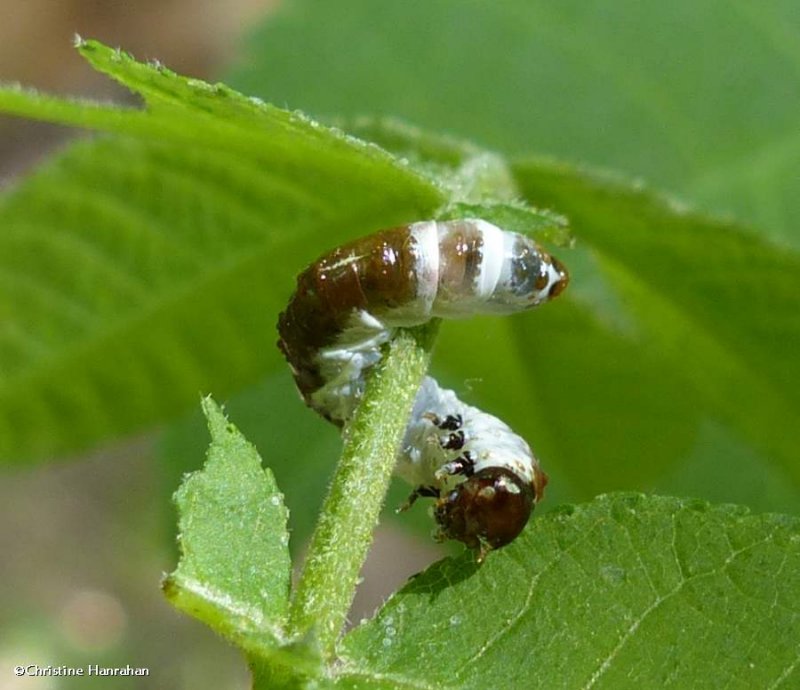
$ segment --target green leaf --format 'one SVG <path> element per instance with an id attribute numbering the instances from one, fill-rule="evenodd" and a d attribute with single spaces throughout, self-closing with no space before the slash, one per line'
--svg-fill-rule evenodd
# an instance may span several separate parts
<path id="1" fill-rule="evenodd" d="M 253 36 L 232 83 L 244 90 L 318 114 L 349 117 L 367 114 L 404 118 L 430 130 L 452 132 L 510 154 L 541 153 L 628 171 L 717 211 L 732 212 L 779 239 L 800 244 L 800 179 L 794 172 L 800 159 L 798 65 L 796 46 L 796 3 L 792 0 L 769 0 L 759 3 L 680 0 L 668 3 L 642 3 L 635 0 L 615 0 L 598 4 L 579 1 L 513 0 L 491 3 L 474 0 L 351 0 L 343 13 L 342 3 L 314 0 L 287 0 Z"/>
<path id="2" fill-rule="evenodd" d="M 177 608 L 199 619 L 243 648 L 263 654 L 284 643 L 291 573 L 291 562 L 288 548 L 287 511 L 271 471 L 262 467 L 258 452 L 225 417 L 222 411 L 210 398 L 205 398 L 203 406 L 212 440 L 204 468 L 187 476 L 175 496 L 179 514 L 179 541 L 181 556 L 177 569 L 164 581 L 165 594 Z"/>
<path id="3" fill-rule="evenodd" d="M 718 688 L 791 687 L 800 682 L 800 667 L 797 663 L 800 623 L 800 521 L 775 515 L 753 516 L 743 509 L 664 497 L 619 494 L 600 497 L 589 504 L 566 508 L 534 521 L 513 544 L 492 554 L 480 568 L 467 556 L 444 561 L 418 576 L 388 601 L 377 617 L 348 634 L 341 645 L 343 660 L 338 688 L 615 688 Z"/>
<path id="4" fill-rule="evenodd" d="M 318 416 L 301 403 L 287 366 L 260 382 L 225 401 L 225 409 L 241 431 L 257 448 L 265 449 L 265 460 L 285 495 L 292 538 L 290 546 L 293 554 L 300 558 L 300 551 L 310 534 L 341 447 L 340 433 L 333 425 L 323 424 Z M 183 474 L 191 468 L 202 454 L 204 446 L 204 416 L 198 411 L 165 429 L 160 445 L 160 458 L 167 471 L 164 480 L 164 491 L 171 493 Z M 279 425 L 266 424 L 264 420 L 280 420 Z"/>
<path id="5" fill-rule="evenodd" d="M 294 114 L 241 97 L 227 89 L 176 76 L 160 67 L 137 64 L 128 57 L 92 42 L 80 46 L 96 65 L 144 94 L 151 109 L 143 112 L 55 100 L 10 88 L 0 91 L 0 109 L 111 130 L 126 136 L 75 145 L 0 201 L 0 458 L 17 461 L 67 451 L 171 417 L 187 408 L 200 390 L 224 395 L 283 365 L 274 344 L 273 322 L 290 294 L 296 272 L 324 248 L 379 228 L 432 215 L 445 199 L 435 185 L 383 151 Z"/>
<path id="6" fill-rule="evenodd" d="M 96 41 L 78 40 L 76 47 L 92 66 L 142 96 L 148 109 L 142 110 L 105 105 L 89 101 L 61 99 L 13 86 L 0 88 L 0 108 L 3 112 L 60 123 L 179 143 L 198 145 L 202 148 L 240 154 L 252 159 L 265 159 L 294 180 L 309 181 L 294 166 L 308 162 L 308 155 L 316 157 L 315 173 L 323 183 L 338 174 L 343 176 L 342 181 L 365 176 L 368 182 L 377 170 L 392 171 L 398 182 L 410 184 L 417 202 L 428 203 L 432 193 L 430 180 L 422 179 L 413 171 L 378 148 L 320 124 L 297 112 L 290 112 L 238 93 L 223 84 L 209 84 L 200 80 L 180 76 L 158 63 L 146 64 L 138 62 L 125 52 L 111 49 Z"/>

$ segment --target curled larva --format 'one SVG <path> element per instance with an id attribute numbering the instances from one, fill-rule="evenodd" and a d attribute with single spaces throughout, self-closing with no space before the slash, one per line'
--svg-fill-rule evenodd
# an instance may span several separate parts
<path id="1" fill-rule="evenodd" d="M 509 314 L 535 307 L 563 292 L 569 277 L 563 265 L 532 240 L 475 218 L 445 221 L 427 221 L 385 230 L 342 246 L 322 256 L 298 276 L 296 291 L 278 321 L 279 346 L 288 360 L 300 392 L 307 404 L 333 423 L 343 425 L 350 417 L 364 390 L 365 372 L 380 359 L 381 346 L 392 338 L 395 328 L 419 325 L 435 317 L 462 318 L 477 314 Z M 408 504 L 421 495 L 436 498 L 434 511 L 440 538 L 454 538 L 483 551 L 510 543 L 524 527 L 534 504 L 540 499 L 547 479 L 526 442 L 498 419 L 458 400 L 453 392 L 441 389 L 433 379 L 426 378 L 419 392 L 395 470 L 415 487 Z"/>
<path id="2" fill-rule="evenodd" d="M 437 498 L 433 512 L 438 525 L 436 536 L 441 539 L 454 538 L 482 552 L 508 544 L 517 536 L 527 523 L 534 505 L 542 496 L 547 478 L 527 443 L 498 418 L 460 401 L 453 391 L 440 388 L 434 379 L 426 377 L 417 396 L 395 472 L 415 487 L 408 502 L 412 503 L 419 495 Z"/>

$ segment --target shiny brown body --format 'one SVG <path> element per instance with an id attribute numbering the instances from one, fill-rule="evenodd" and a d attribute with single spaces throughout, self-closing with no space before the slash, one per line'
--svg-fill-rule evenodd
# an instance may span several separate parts
<path id="1" fill-rule="evenodd" d="M 298 388 L 305 399 L 325 383 L 315 360 L 320 349 L 332 344 L 339 333 L 343 331 L 354 310 L 364 310 L 379 318 L 384 313 L 408 302 L 415 297 L 417 289 L 416 269 L 417 258 L 413 240 L 407 226 L 390 229 L 346 244 L 324 255 L 298 276 L 296 290 L 285 311 L 280 314 L 278 324 L 280 339 L 278 344 L 292 368 Z"/>

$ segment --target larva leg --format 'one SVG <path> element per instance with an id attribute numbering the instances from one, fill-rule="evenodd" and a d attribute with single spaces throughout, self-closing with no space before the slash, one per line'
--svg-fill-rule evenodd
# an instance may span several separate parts
<path id="1" fill-rule="evenodd" d="M 412 507 L 418 498 L 423 497 L 440 498 L 440 493 L 437 488 L 429 486 L 417 486 L 412 492 L 403 504 L 396 509 L 396 513 L 404 512 Z"/>
<path id="2" fill-rule="evenodd" d="M 463 455 L 450 462 L 446 463 L 435 472 L 435 478 L 441 479 L 447 476 L 461 475 L 467 477 L 471 476 L 474 472 L 475 462 L 468 450 Z"/>

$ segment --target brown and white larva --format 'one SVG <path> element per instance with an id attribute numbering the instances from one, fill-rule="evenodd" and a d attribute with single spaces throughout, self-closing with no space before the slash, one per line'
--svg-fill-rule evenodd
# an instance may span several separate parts
<path id="1" fill-rule="evenodd" d="M 386 230 L 344 245 L 324 255 L 299 275 L 295 292 L 278 322 L 279 346 L 291 366 L 298 388 L 307 404 L 333 423 L 341 426 L 349 420 L 363 392 L 366 371 L 380 359 L 382 345 L 391 340 L 396 328 L 419 325 L 433 318 L 463 318 L 478 314 L 510 314 L 537 306 L 560 294 L 569 282 L 565 267 L 530 238 L 501 229 L 479 218 L 442 221 L 426 221 Z M 439 538 L 454 538 L 482 552 L 510 543 L 526 525 L 534 504 L 540 499 L 547 479 L 527 443 L 500 420 L 464 403 L 428 376 L 420 387 L 395 471 L 415 487 L 409 502 L 420 496 L 434 497 Z"/>

